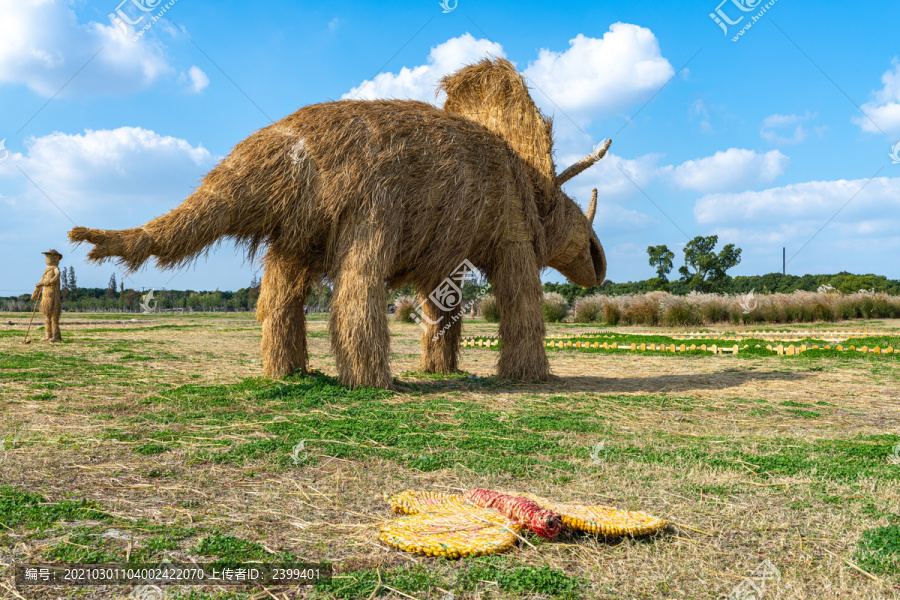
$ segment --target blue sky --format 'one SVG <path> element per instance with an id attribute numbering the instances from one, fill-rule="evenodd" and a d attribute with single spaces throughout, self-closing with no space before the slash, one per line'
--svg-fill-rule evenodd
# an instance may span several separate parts
<path id="1" fill-rule="evenodd" d="M 104 286 L 116 267 L 85 264 L 86 248 L 73 249 L 65 236 L 73 224 L 111 229 L 137 226 L 177 205 L 214 163 L 251 132 L 308 104 L 349 97 L 406 97 L 432 101 L 437 78 L 490 53 L 507 57 L 526 75 L 540 108 L 554 116 L 557 166 L 561 170 L 611 136 L 611 154 L 565 187 L 584 206 L 593 186 L 601 191 L 595 228 L 608 254 L 610 280 L 623 281 L 652 277 L 645 250 L 648 245 L 668 244 L 681 262 L 681 247 L 692 236 L 714 234 L 743 248 L 743 262 L 731 274 L 778 272 L 786 246 L 789 273 L 872 272 L 900 278 L 900 168 L 889 155 L 900 139 L 900 51 L 895 42 L 900 6 L 885 2 L 864 11 L 851 3 L 748 0 L 620 3 L 476 2 L 461 0 L 446 14 L 436 0 L 409 3 L 177 1 L 139 38 L 136 32 L 167 4 L 161 0 L 96 1 L 0 0 L 0 136 L 6 148 L 0 152 L 0 296 L 30 291 L 44 268 L 40 252 L 52 246 L 66 255 L 62 265 L 74 265 L 81 286 Z M 149 267 L 129 277 L 129 287 L 228 290 L 246 286 L 258 268 L 226 243 L 192 267 L 164 274 Z M 118 9 L 137 26 L 123 30 L 109 19 Z M 725 33 L 709 15 L 717 10 L 732 22 Z M 545 280 L 561 279 L 547 270 Z"/>

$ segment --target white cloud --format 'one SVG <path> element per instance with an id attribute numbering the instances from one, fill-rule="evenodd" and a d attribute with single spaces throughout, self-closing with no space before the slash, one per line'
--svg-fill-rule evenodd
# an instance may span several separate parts
<path id="1" fill-rule="evenodd" d="M 56 204 L 77 221 L 102 214 L 109 220 L 110 214 L 129 214 L 133 209 L 152 208 L 150 216 L 158 214 L 160 208 L 171 208 L 181 201 L 202 176 L 212 167 L 216 159 L 202 145 L 194 146 L 185 140 L 160 134 L 141 128 L 124 127 L 113 130 L 88 130 L 83 134 L 55 133 L 26 141 L 27 153 L 13 155 L 0 166 L 0 181 L 16 182 L 25 192 L 18 196 L 5 199 L 13 208 L 27 206 L 36 201 L 46 204 L 48 211 L 56 211 L 29 181 L 23 179 L 20 169 L 29 176 Z"/>
<path id="2" fill-rule="evenodd" d="M 74 248 L 68 244 L 67 233 L 74 224 L 111 229 L 119 229 L 137 226 L 177 206 L 218 159 L 202 146 L 142 128 L 124 127 L 113 130 L 90 130 L 74 135 L 55 133 L 27 140 L 24 152 L 12 154 L 0 164 L 0 215 L 0 253 L 24 258 L 10 265 L 6 288 L 33 285 L 34 268 L 40 269 L 40 251 L 53 246 L 65 255 L 64 264 L 75 266 L 82 286 L 104 285 L 115 268 L 109 265 L 95 267 L 84 263 L 87 247 Z M 235 258 L 233 245 L 227 244 L 198 270 L 161 273 L 151 267 L 125 282 L 127 286 L 161 287 L 238 289 L 251 275 Z"/>
<path id="3" fill-rule="evenodd" d="M 763 154 L 747 149 L 731 148 L 725 151 L 716 152 L 713 156 L 687 161 L 676 167 L 666 167 L 662 169 L 675 185 L 683 189 L 707 193 L 738 189 L 771 182 L 785 171 L 791 160 L 776 149 Z"/>
<path id="4" fill-rule="evenodd" d="M 658 219 L 645 213 L 625 208 L 616 204 L 602 203 L 598 202 L 598 209 L 593 224 L 595 229 L 601 236 L 608 232 L 614 231 L 618 234 L 641 231 L 646 231 L 648 228 L 660 224 Z"/>
<path id="5" fill-rule="evenodd" d="M 865 114 L 853 117 L 852 121 L 864 131 L 872 133 L 900 133 L 900 61 L 895 57 L 892 61 L 893 68 L 883 74 L 881 80 L 884 85 L 881 90 L 873 92 L 873 100 L 862 105 L 861 108 Z"/>
<path id="6" fill-rule="evenodd" d="M 789 115 L 774 114 L 764 118 L 760 132 L 762 138 L 775 145 L 783 145 L 800 144 L 807 138 L 810 132 L 802 126 L 804 122 L 816 118 L 817 114 L 808 111 L 803 115 L 790 114 Z M 790 137 L 779 134 L 777 130 L 795 125 Z M 827 128 L 823 126 L 816 126 L 811 131 L 821 138 Z"/>
<path id="7" fill-rule="evenodd" d="M 872 180 L 867 184 L 865 179 L 803 182 L 764 190 L 729 194 L 708 194 L 695 203 L 694 214 L 699 223 L 755 228 L 761 224 L 774 225 L 781 223 L 792 223 L 797 227 L 804 221 L 821 226 L 834 216 L 836 223 L 855 224 L 859 226 L 877 213 L 881 222 L 897 222 L 900 218 L 900 178 L 881 177 Z"/>
<path id="8" fill-rule="evenodd" d="M 188 77 L 191 83 L 187 86 L 186 91 L 196 94 L 201 92 L 209 85 L 210 81 L 207 75 L 199 68 L 193 65 L 188 72 Z"/>
<path id="9" fill-rule="evenodd" d="M 337 28 L 340 23 L 340 20 L 337 16 L 330 21 L 329 22 L 327 26 L 330 31 L 336 31 Z"/>
<path id="10" fill-rule="evenodd" d="M 700 128 L 703 133 L 713 133 L 713 128 L 710 122 L 710 115 L 709 110 L 705 103 L 702 99 L 697 99 L 690 105 L 689 115 L 692 121 L 693 121 L 695 117 L 700 117 Z"/>
<path id="11" fill-rule="evenodd" d="M 75 14 L 64 0 L 30 0 L 23 2 L 4 2 L 3 17 L 0 21 L 0 83 L 23 84 L 39 95 L 49 97 L 59 92 L 63 95 L 79 93 L 98 94 L 128 92 L 145 88 L 172 71 L 159 45 L 146 40 L 136 44 L 112 26 L 94 22 L 79 25 Z"/>
<path id="12" fill-rule="evenodd" d="M 609 152 L 602 160 L 566 185 L 585 205 L 592 188 L 597 188 L 600 201 L 628 197 L 641 193 L 635 186 L 644 189 L 657 177 L 659 170 L 657 163 L 663 154 L 646 154 L 630 160 Z M 584 157 L 585 154 L 565 154 L 557 158 L 557 169 L 560 171 Z"/>
<path id="13" fill-rule="evenodd" d="M 461 67 L 492 55 L 496 57 L 505 57 L 502 46 L 485 39 L 475 39 L 469 32 L 463 35 L 449 40 L 432 48 L 427 59 L 427 64 L 410 68 L 404 67 L 397 73 L 381 73 L 372 80 L 367 80 L 343 95 L 341 99 L 365 99 L 388 98 L 415 99 L 430 102 L 435 102 L 435 90 L 440 78 L 457 70 Z"/>
<path id="14" fill-rule="evenodd" d="M 601 39 L 578 35 L 569 42 L 570 48 L 563 52 L 540 49 L 538 58 L 525 69 L 526 76 L 563 111 L 601 116 L 609 116 L 628 108 L 638 101 L 647 99 L 674 75 L 674 68 L 660 53 L 658 40 L 650 29 L 621 22 L 613 24 Z"/>
<path id="15" fill-rule="evenodd" d="M 584 206 L 592 188 L 597 188 L 600 205 L 638 197 L 656 183 L 666 183 L 681 189 L 706 193 L 742 190 L 772 181 L 784 172 L 790 161 L 788 157 L 776 150 L 761 154 L 751 150 L 733 148 L 709 157 L 686 161 L 679 165 L 659 165 L 665 155 L 656 153 L 645 154 L 632 159 L 624 158 L 610 152 L 599 162 L 567 184 L 567 192 Z M 587 151 L 582 154 L 566 153 L 557 158 L 557 169 L 561 170 L 584 156 Z M 633 224 L 637 222 L 635 215 L 631 215 L 626 218 L 624 213 L 611 210 L 610 215 L 621 217 L 620 222 Z M 667 202 L 671 209 L 673 200 L 670 196 Z"/>
<path id="16" fill-rule="evenodd" d="M 568 42 L 570 47 L 561 53 L 541 48 L 537 57 L 523 72 L 533 87 L 532 95 L 542 110 L 551 113 L 561 110 L 582 121 L 588 116 L 609 116 L 649 97 L 672 77 L 674 70 L 668 60 L 661 56 L 658 41 L 650 29 L 624 23 L 614 23 L 602 38 L 591 38 L 580 34 Z M 433 47 L 424 65 L 402 68 L 396 73 L 382 73 L 352 89 L 341 97 L 363 99 L 386 98 L 404 98 L 434 101 L 434 93 L 438 80 L 445 75 L 488 56 L 505 57 L 502 46 L 485 39 L 477 39 L 467 33 Z M 558 137 L 572 137 L 571 132 L 557 131 Z M 557 118 L 557 123 L 566 126 L 566 120 Z"/>

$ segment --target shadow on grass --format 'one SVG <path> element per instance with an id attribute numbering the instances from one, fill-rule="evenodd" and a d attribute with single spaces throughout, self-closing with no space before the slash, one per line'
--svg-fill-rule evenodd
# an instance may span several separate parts
<path id="1" fill-rule="evenodd" d="M 682 374 L 659 376 L 600 377 L 594 376 L 572 376 L 562 377 L 558 380 L 549 382 L 541 386 L 549 391 L 564 390 L 569 391 L 607 393 L 632 392 L 654 393 L 661 392 L 685 392 L 705 390 L 719 390 L 738 387 L 752 381 L 784 381 L 797 382 L 806 379 L 807 375 L 800 373 L 776 371 L 760 371 L 724 370 L 715 373 Z"/>
<path id="2" fill-rule="evenodd" d="M 457 373 L 444 376 L 428 375 L 432 379 L 428 382 L 396 380 L 398 391 L 408 391 L 427 392 L 455 390 L 502 394 L 522 392 L 535 392 L 558 393 L 562 392 L 631 393 L 686 392 L 708 390 L 721 390 L 741 386 L 752 381 L 780 381 L 799 382 L 809 377 L 804 373 L 773 371 L 750 371 L 726 369 L 715 373 L 683 374 L 656 376 L 601 377 L 597 376 L 565 376 L 546 382 L 522 382 L 494 377 L 461 376 Z"/>

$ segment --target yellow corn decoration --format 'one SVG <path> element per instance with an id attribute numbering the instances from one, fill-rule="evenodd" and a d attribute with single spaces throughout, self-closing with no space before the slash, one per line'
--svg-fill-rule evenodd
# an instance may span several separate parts
<path id="1" fill-rule="evenodd" d="M 432 556 L 441 556 L 449 558 L 462 558 L 503 552 L 513 547 L 517 541 L 516 526 L 495 511 L 472 506 L 470 511 L 455 513 L 423 513 L 405 516 L 384 523 L 379 529 L 379 539 L 385 543 L 405 551 Z"/>
<path id="2" fill-rule="evenodd" d="M 640 512 L 626 511 L 604 506 L 589 506 L 570 503 L 564 503 L 556 502 L 526 493 L 521 495 L 531 499 L 543 506 L 561 515 L 564 525 L 573 530 L 611 537 L 648 535 L 666 527 L 667 523 L 663 520 Z"/>
<path id="3" fill-rule="evenodd" d="M 384 494 L 384 498 L 390 505 L 393 511 L 398 514 L 416 514 L 428 512 L 459 512 L 465 510 L 470 504 L 464 501 L 461 495 L 455 495 L 433 492 L 419 492 L 408 490 L 394 495 Z"/>
<path id="4" fill-rule="evenodd" d="M 515 544 L 520 527 L 495 510 L 482 508 L 465 500 L 461 495 L 408 490 L 394 495 L 383 494 L 395 513 L 407 515 L 382 524 L 379 531 L 379 540 L 405 551 L 434 556 L 453 558 L 469 557 L 506 551 Z M 565 528 L 610 537 L 648 535 L 667 526 L 664 520 L 638 512 L 620 510 L 610 507 L 555 502 L 528 493 L 502 492 L 509 495 L 527 498 L 560 515 Z"/>

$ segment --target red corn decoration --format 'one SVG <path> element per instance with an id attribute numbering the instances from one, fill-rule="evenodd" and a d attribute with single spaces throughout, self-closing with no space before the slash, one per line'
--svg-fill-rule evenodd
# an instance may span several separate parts
<path id="1" fill-rule="evenodd" d="M 547 538 L 552 538 L 557 536 L 563 528 L 562 518 L 559 514 L 544 508 L 532 500 L 523 497 L 510 495 L 483 489 L 474 489 L 466 492 L 464 496 L 466 500 L 483 508 L 492 508 L 518 524 L 526 526 L 542 537 Z"/>

